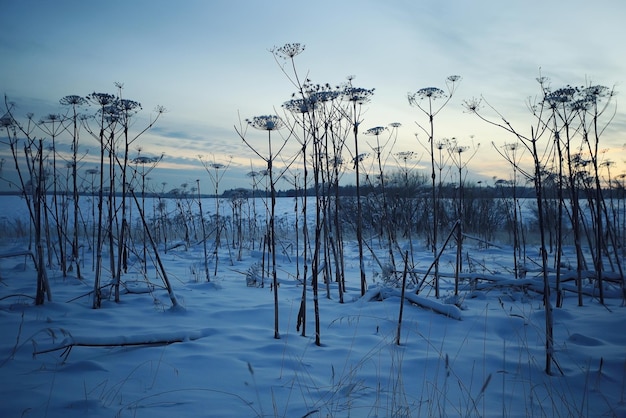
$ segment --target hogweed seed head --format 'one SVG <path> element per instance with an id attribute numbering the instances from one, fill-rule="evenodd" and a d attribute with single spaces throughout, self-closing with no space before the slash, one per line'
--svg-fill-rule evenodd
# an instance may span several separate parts
<path id="1" fill-rule="evenodd" d="M 307 99 L 293 99 L 283 103 L 282 107 L 289 111 L 293 113 L 307 113 L 314 110 L 316 106 L 314 101 Z"/>
<path id="2" fill-rule="evenodd" d="M 5 128 L 7 128 L 13 125 L 13 118 L 7 113 L 0 118 L 0 127 Z"/>
<path id="3" fill-rule="evenodd" d="M 463 101 L 463 106 L 466 110 L 466 112 L 471 113 L 478 113 L 482 106 L 482 100 L 483 99 L 474 97 L 474 98 L 469 99 Z"/>
<path id="4" fill-rule="evenodd" d="M 445 98 L 447 97 L 446 93 L 442 90 L 438 88 L 434 87 L 427 87 L 421 89 L 414 93 L 409 93 L 407 96 L 410 105 L 417 106 L 420 101 L 426 98 L 430 100 L 436 100 L 441 98 Z"/>
<path id="5" fill-rule="evenodd" d="M 372 135 L 377 136 L 379 135 L 387 129 L 386 127 L 379 126 L 368 129 L 364 133 L 367 135 Z"/>
<path id="6" fill-rule="evenodd" d="M 343 89 L 342 93 L 341 93 L 344 99 L 358 104 L 364 104 L 370 101 L 374 93 L 374 89 L 367 89 L 358 87 L 348 86 Z"/>
<path id="7" fill-rule="evenodd" d="M 355 168 L 359 162 L 365 161 L 363 160 L 369 156 L 369 154 L 367 153 L 361 153 L 353 158 L 352 160 L 353 164 L 353 168 Z"/>
<path id="8" fill-rule="evenodd" d="M 40 122 L 41 123 L 52 123 L 57 122 L 61 120 L 61 116 L 58 114 L 49 114 L 45 116 L 44 116 Z"/>
<path id="9" fill-rule="evenodd" d="M 596 86 L 590 86 L 584 89 L 583 93 L 588 97 L 591 98 L 596 98 L 605 97 L 611 94 L 608 87 L 599 85 L 594 85 Z"/>
<path id="10" fill-rule="evenodd" d="M 519 144 L 517 143 L 508 143 L 504 145 L 504 149 L 505 148 L 511 151 L 515 151 L 519 148 Z"/>
<path id="11" fill-rule="evenodd" d="M 285 125 L 283 121 L 279 116 L 273 115 L 265 115 L 261 116 L 257 116 L 246 120 L 249 125 L 256 129 L 270 131 L 277 130 L 283 128 Z"/>
<path id="12" fill-rule="evenodd" d="M 86 98 L 87 100 L 93 103 L 103 107 L 109 105 L 115 101 L 115 96 L 111 94 L 105 93 L 97 93 L 93 92 L 95 93 L 89 94 Z"/>
<path id="13" fill-rule="evenodd" d="M 313 92 L 309 93 L 309 101 L 314 104 L 322 103 L 331 101 L 336 99 L 341 93 L 335 90 L 330 90 L 320 90 Z"/>
<path id="14" fill-rule="evenodd" d="M 119 110 L 125 113 L 136 112 L 142 109 L 141 104 L 138 102 L 132 100 L 126 99 L 122 99 L 117 101 L 117 103 Z"/>
<path id="15" fill-rule="evenodd" d="M 287 43 L 280 47 L 275 47 L 270 51 L 275 54 L 285 59 L 291 59 L 303 52 L 305 48 L 305 45 L 298 43 Z"/>
<path id="16" fill-rule="evenodd" d="M 467 146 L 458 146 L 458 145 L 454 147 L 453 148 L 452 152 L 460 154 L 468 150 L 470 148 Z"/>
<path id="17" fill-rule="evenodd" d="M 88 103 L 86 99 L 80 96 L 76 95 L 69 95 L 60 99 L 59 102 L 61 105 L 68 106 L 79 106 L 84 105 Z"/>
<path id="18" fill-rule="evenodd" d="M 566 86 L 566 87 L 558 89 L 554 91 L 547 94 L 545 99 L 548 103 L 553 104 L 564 103 L 571 102 L 578 91 L 578 89 L 570 86 Z"/>
<path id="19" fill-rule="evenodd" d="M 139 164 L 143 165 L 148 164 L 152 164 L 158 162 L 162 158 L 158 157 L 139 156 L 135 158 L 131 161 L 135 164 Z"/>
<path id="20" fill-rule="evenodd" d="M 398 156 L 398 157 L 406 162 L 408 160 L 412 158 L 415 153 L 416 152 L 410 151 L 402 151 L 395 154 Z"/>

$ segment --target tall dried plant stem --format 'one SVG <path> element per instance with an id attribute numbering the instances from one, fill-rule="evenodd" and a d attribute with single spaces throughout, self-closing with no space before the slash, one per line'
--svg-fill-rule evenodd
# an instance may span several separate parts
<path id="1" fill-rule="evenodd" d="M 204 252 L 204 263 L 205 277 L 207 282 L 210 282 L 210 277 L 208 263 L 208 255 L 207 240 L 206 229 L 203 212 L 202 205 L 202 196 L 200 190 L 200 181 L 198 178 L 196 181 L 197 185 L 198 201 L 199 213 L 201 225 L 202 235 L 203 248 Z"/>
<path id="2" fill-rule="evenodd" d="M 170 282 L 163 263 L 158 251 L 158 247 L 152 236 L 143 211 L 133 189 L 129 189 L 139 212 L 140 218 L 148 239 L 152 247 L 162 279 L 166 288 L 170 299 L 172 303 L 172 308 L 176 309 L 180 309 L 181 307 L 178 302 Z"/>
<path id="3" fill-rule="evenodd" d="M 234 128 L 238 134 L 247 146 L 267 163 L 267 171 L 269 179 L 270 193 L 270 199 L 269 218 L 267 234 L 267 245 L 269 249 L 271 260 L 271 267 L 272 285 L 274 297 L 274 339 L 280 339 L 279 324 L 278 281 L 276 263 L 275 211 L 276 201 L 276 181 L 273 168 L 274 159 L 281 151 L 287 143 L 286 138 L 275 154 L 272 145 L 272 131 L 280 129 L 284 127 L 284 122 L 278 117 L 273 115 L 265 116 L 257 116 L 250 120 L 247 120 L 248 124 L 256 129 L 267 131 L 268 135 L 268 157 L 263 157 L 246 139 L 243 129 Z"/>

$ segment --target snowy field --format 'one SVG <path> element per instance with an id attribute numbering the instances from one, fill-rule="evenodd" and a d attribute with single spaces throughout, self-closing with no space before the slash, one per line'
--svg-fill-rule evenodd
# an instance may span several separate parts
<path id="1" fill-rule="evenodd" d="M 568 291 L 562 308 L 554 310 L 554 375 L 545 375 L 545 321 L 539 269 L 529 271 L 525 280 L 513 280 L 511 247 L 488 247 L 469 240 L 464 246 L 465 267 L 488 280 L 462 282 L 459 301 L 452 298 L 455 249 L 449 247 L 441 261 L 441 271 L 447 274 L 441 285 L 441 298 L 436 299 L 428 287 L 404 307 L 399 346 L 396 342 L 401 297 L 399 290 L 382 288 L 380 268 L 366 252 L 368 292 L 360 297 L 357 242 L 346 242 L 347 291 L 344 304 L 339 303 L 336 283 L 331 283 L 328 299 L 325 284 L 320 283 L 321 346 L 315 345 L 312 296 L 309 292 L 306 337 L 295 329 L 303 284 L 296 279 L 295 255 L 288 251 L 291 237 L 283 233 L 278 257 L 280 338 L 275 340 L 273 295 L 267 279 L 266 287 L 247 287 L 246 274 L 262 257 L 257 249 L 245 249 L 239 261 L 228 251 L 226 239 L 221 250 L 218 277 L 204 280 L 202 245 L 180 246 L 160 254 L 182 309 L 171 309 L 171 302 L 153 268 L 145 278 L 135 257 L 131 259 L 120 304 L 106 298 L 100 310 L 91 309 L 92 274 L 90 250 L 83 248 L 83 281 L 69 274 L 65 279 L 55 267 L 48 271 L 53 301 L 34 306 L 36 272 L 29 256 L 0 258 L 0 417 L 421 417 L 626 417 L 626 311 L 619 286 L 606 282 L 604 307 L 599 303 L 594 286 L 585 280 L 584 307 L 577 306 L 577 295 Z M 415 242 L 416 276 L 421 278 L 433 259 L 423 242 Z M 27 238 L 0 238 L 1 255 L 27 249 Z M 16 206 L 5 202 L 4 220 L 10 223 Z M 280 215 L 292 211 L 290 199 L 282 199 Z M 563 263 L 575 265 L 575 259 L 568 247 Z M 574 282 L 565 282 L 565 288 L 574 289 Z"/>

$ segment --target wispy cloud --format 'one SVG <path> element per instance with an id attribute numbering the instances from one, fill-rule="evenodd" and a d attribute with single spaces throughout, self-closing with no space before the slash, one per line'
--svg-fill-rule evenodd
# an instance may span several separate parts
<path id="1" fill-rule="evenodd" d="M 239 138 L 233 128 L 242 119 L 274 111 L 295 90 L 267 49 L 288 42 L 303 42 L 307 47 L 296 63 L 301 76 L 315 82 L 337 84 L 353 73 L 359 86 L 377 89 L 364 114 L 363 128 L 401 122 L 397 150 L 422 150 L 414 135 L 420 115 L 406 103 L 406 93 L 427 86 L 442 86 L 446 76 L 453 74 L 464 76 L 456 97 L 438 118 L 437 135 L 467 141 L 471 134 L 483 144 L 480 161 L 470 163 L 470 173 L 490 177 L 503 168 L 501 158 L 485 144 L 510 140 L 506 133 L 489 127 L 462 111 L 461 100 L 482 95 L 515 126 L 526 130 L 534 118 L 527 110 L 527 99 L 540 93 L 535 78 L 541 73 L 551 78 L 554 85 L 594 83 L 622 86 L 626 75 L 626 54 L 622 54 L 626 30 L 622 22 L 626 6 L 621 0 L 594 2 L 572 0 L 568 3 L 533 0 L 503 4 L 499 1 L 434 1 L 320 0 L 305 6 L 286 0 L 266 2 L 184 2 L 174 7 L 162 7 L 146 0 L 127 2 L 40 2 L 34 9 L 31 2 L 14 1 L 2 6 L 5 23 L 0 39 L 0 49 L 5 65 L 0 66 L 0 89 L 17 103 L 20 116 L 32 111 L 38 116 L 61 110 L 58 101 L 65 94 L 86 94 L 93 91 L 115 92 L 113 81 L 125 82 L 124 95 L 142 102 L 145 110 L 137 118 L 136 128 L 144 126 L 154 105 L 161 104 L 171 110 L 135 144 L 151 154 L 166 154 L 161 164 L 163 175 L 196 178 L 203 175 L 198 155 L 231 161 L 233 175 L 240 166 L 243 180 L 250 164 L 263 167 L 263 162 Z M 615 151 L 624 141 L 621 134 L 626 130 L 625 111 L 620 107 L 604 135 L 605 147 Z M 250 131 L 250 140 L 263 151 L 265 138 Z M 98 145 L 86 134 L 80 146 L 94 150 Z M 284 155 L 294 155 L 299 145 L 289 142 Z M 117 30 L 106 30 L 114 20 Z"/>

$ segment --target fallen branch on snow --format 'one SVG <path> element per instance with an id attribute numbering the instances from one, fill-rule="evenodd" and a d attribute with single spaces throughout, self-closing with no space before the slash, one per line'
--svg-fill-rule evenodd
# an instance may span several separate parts
<path id="1" fill-rule="evenodd" d="M 458 320 L 462 320 L 462 312 L 456 305 L 443 303 L 406 291 L 404 296 L 406 300 L 423 308 L 431 310 L 439 314 Z M 375 288 L 367 291 L 361 300 L 368 302 L 376 300 L 383 300 L 392 296 L 397 297 L 402 297 L 400 290 L 391 288 Z"/>
<path id="2" fill-rule="evenodd" d="M 209 328 L 195 331 L 184 331 L 162 334 L 104 337 L 74 337 L 68 331 L 63 330 L 64 339 L 57 344 L 38 349 L 37 344 L 34 343 L 33 357 L 39 354 L 43 354 L 63 350 L 61 354 L 65 360 L 69 355 L 73 347 L 115 347 L 138 346 L 160 346 L 187 341 L 193 341 L 203 338 L 212 334 L 213 330 Z"/>

